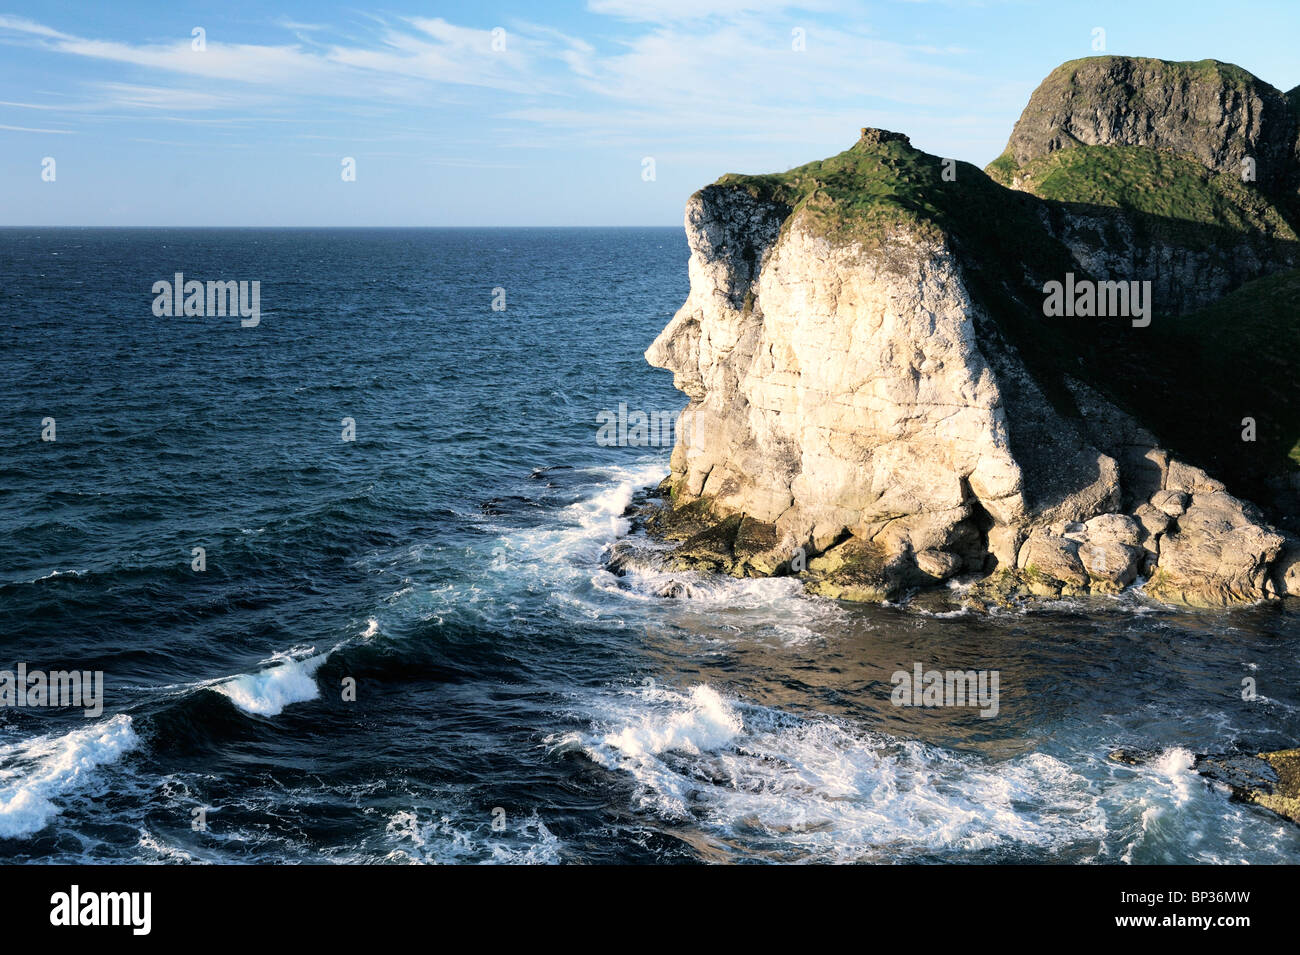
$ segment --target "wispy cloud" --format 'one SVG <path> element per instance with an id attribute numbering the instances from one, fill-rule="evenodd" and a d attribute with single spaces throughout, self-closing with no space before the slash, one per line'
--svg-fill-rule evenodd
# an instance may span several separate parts
<path id="1" fill-rule="evenodd" d="M 364 96 L 375 91 L 370 82 L 375 76 L 417 80 L 437 84 L 478 86 L 519 93 L 537 93 L 541 60 L 569 63 L 573 54 L 590 53 L 590 45 L 548 28 L 535 28 L 497 37 L 491 29 L 464 28 L 440 18 L 415 17 L 381 25 L 380 33 L 368 46 L 335 44 L 319 49 L 305 49 L 302 44 L 276 45 L 224 42 L 207 37 L 202 49 L 195 49 L 191 38 L 164 43 L 129 43 L 76 36 L 21 17 L 0 16 L 0 42 L 23 41 L 57 53 L 108 61 L 177 74 L 236 83 L 273 86 L 288 93 L 311 92 L 324 95 Z"/>
<path id="2" fill-rule="evenodd" d="M 47 134 L 57 134 L 62 135 L 71 134 L 76 131 L 42 128 L 37 128 L 0 124 L 0 129 L 11 131 Z"/>
<path id="3" fill-rule="evenodd" d="M 0 15 L 0 29 L 39 37 L 56 38 L 68 38 L 67 35 L 30 19 L 9 15 Z"/>
<path id="4" fill-rule="evenodd" d="M 136 85 L 117 82 L 100 82 L 91 84 L 91 88 L 98 93 L 97 101 L 117 107 L 134 108 L 149 110 L 192 111 L 205 111 L 246 107 L 250 102 L 248 96 L 193 89 Z"/>
<path id="5" fill-rule="evenodd" d="M 323 31 L 329 28 L 325 25 L 300 22 L 289 19 L 281 19 L 274 22 L 279 26 L 285 29 L 297 32 L 310 32 Z"/>
<path id="6" fill-rule="evenodd" d="M 589 0 L 587 7 L 591 12 L 636 22 L 671 23 L 695 22 L 710 19 L 729 19 L 751 14 L 778 15 L 797 9 L 812 12 L 822 12 L 851 5 L 833 0 L 806 0 L 791 2 L 780 0 L 650 0 Z"/>
<path id="7" fill-rule="evenodd" d="M 734 139 L 779 142 L 843 140 L 860 125 L 888 120 L 925 127 L 927 110 L 950 112 L 964 101 L 975 115 L 985 112 L 961 47 L 884 39 L 865 18 L 824 20 L 835 0 L 776 5 L 752 0 L 673 0 L 649 5 L 638 0 L 590 0 L 589 11 L 622 23 L 610 36 L 577 37 L 554 27 L 515 19 L 504 30 L 460 25 L 441 17 L 365 17 L 364 35 L 326 41 L 328 26 L 281 19 L 276 25 L 300 33 L 297 44 L 234 42 L 208 35 L 205 49 L 195 50 L 189 38 L 136 42 L 86 37 L 22 17 L 0 16 L 0 43 L 21 44 L 83 61 L 131 66 L 144 81 L 87 80 L 82 104 L 13 102 L 13 108 L 92 114 L 127 111 L 169 122 L 224 123 L 275 119 L 312 103 L 315 115 L 339 113 L 350 104 L 365 105 L 370 123 L 382 124 L 386 109 L 482 110 L 505 125 L 530 124 L 529 146 L 703 141 L 721 132 Z M 501 140 L 519 144 L 521 136 L 511 134 Z"/>

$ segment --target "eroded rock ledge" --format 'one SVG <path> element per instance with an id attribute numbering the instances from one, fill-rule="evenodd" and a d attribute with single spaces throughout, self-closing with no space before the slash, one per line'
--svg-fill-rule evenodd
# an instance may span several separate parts
<path id="1" fill-rule="evenodd" d="M 987 596 L 1112 594 L 1144 577 L 1149 595 L 1205 607 L 1300 593 L 1300 545 L 1211 475 L 1168 452 L 1144 425 L 1083 379 L 1042 364 L 1007 314 L 1034 315 L 1043 276 L 1065 267 L 1106 279 L 1077 236 L 1060 243 L 1048 227 L 1051 217 L 1025 196 L 1024 221 L 1040 220 L 1051 261 L 982 260 L 950 216 L 918 214 L 936 203 L 927 194 L 908 202 L 887 193 L 854 223 L 834 220 L 847 203 L 831 194 L 838 181 L 825 168 L 808 172 L 813 181 L 769 189 L 725 179 L 692 195 L 685 212 L 691 286 L 688 299 L 645 354 L 650 364 L 673 371 L 675 386 L 688 396 L 664 491 L 668 506 L 649 521 L 652 532 L 677 543 L 677 562 L 740 576 L 801 575 L 813 592 L 846 599 L 882 600 L 958 577 L 977 578 Z M 870 189 L 932 160 L 937 192 L 941 160 L 915 151 L 901 134 L 865 129 L 857 146 L 844 155 Z M 1234 146 L 1223 144 L 1206 161 L 1235 163 Z M 972 167 L 979 189 L 1002 189 Z M 1024 159 L 1033 141 L 1018 133 L 1017 155 Z M 1166 129 L 1161 118 L 1143 117 L 1143 128 Z"/>
<path id="2" fill-rule="evenodd" d="M 1260 806 L 1300 826 L 1300 748 L 1253 754 L 1212 754 L 1195 756 L 1191 768 L 1214 783 L 1226 788 L 1234 800 Z M 1120 749 L 1109 753 L 1110 760 L 1129 766 L 1139 766 L 1149 763 L 1159 755 L 1152 752 Z"/>

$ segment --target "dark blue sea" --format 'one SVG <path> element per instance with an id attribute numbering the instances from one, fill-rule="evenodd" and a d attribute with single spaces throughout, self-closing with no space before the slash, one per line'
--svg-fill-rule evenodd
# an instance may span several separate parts
<path id="1" fill-rule="evenodd" d="M 1168 609 L 1134 595 L 989 615 L 841 604 L 803 595 L 793 579 L 731 580 L 643 567 L 619 578 L 604 568 L 609 546 L 633 531 L 626 509 L 667 474 L 669 447 L 608 447 L 597 442 L 597 414 L 619 408 L 677 412 L 686 400 L 641 354 L 686 296 L 688 247 L 679 229 L 315 230 L 0 229 L 0 669 L 103 671 L 103 713 L 67 707 L 0 707 L 0 862 L 1088 862 L 1300 862 L 1300 828 L 1230 799 L 1190 769 L 1194 753 L 1293 747 L 1300 739 L 1300 618 L 1273 605 L 1212 614 Z M 892 706 L 891 673 L 915 665 L 999 670 L 1000 713 Z M 245 328 L 237 316 L 155 316 L 153 285 L 180 272 L 188 279 L 260 281 L 260 323 Z M 1106 759 L 1116 746 L 1154 750 L 1150 763 L 1132 768 Z"/>

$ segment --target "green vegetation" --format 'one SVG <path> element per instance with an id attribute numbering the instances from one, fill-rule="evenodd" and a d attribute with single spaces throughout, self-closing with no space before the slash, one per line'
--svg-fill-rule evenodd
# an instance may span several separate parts
<path id="1" fill-rule="evenodd" d="M 1020 172 L 1019 165 L 1010 153 L 1006 152 L 994 160 L 987 166 L 985 171 L 993 180 L 1006 187 L 1012 187 L 1015 178 Z"/>
<path id="2" fill-rule="evenodd" d="M 966 284 L 1001 332 L 1025 357 L 1039 387 L 1062 415 L 1079 416 L 1071 393 L 1064 387 L 1062 371 L 1075 365 L 1080 344 L 1047 328 L 1041 320 L 1042 284 L 1076 268 L 1067 249 L 1044 231 L 1040 213 L 1042 202 L 1024 193 L 1004 188 L 970 163 L 954 163 L 955 178 L 943 179 L 944 160 L 913 148 L 904 136 L 870 129 L 853 147 L 835 156 L 776 175 L 725 175 L 715 185 L 743 188 L 756 198 L 778 201 L 793 207 L 783 229 L 797 222 L 807 231 L 836 241 L 859 244 L 864 252 L 883 252 L 883 268 L 897 258 L 899 270 L 913 269 L 917 248 L 887 241 L 892 229 L 904 226 L 912 237 L 950 244 L 964 265 Z"/>
<path id="3" fill-rule="evenodd" d="M 1218 237 L 1213 231 L 1179 226 L 1208 226 L 1292 240 L 1298 238 L 1284 217 L 1261 192 L 1231 176 L 1216 174 L 1195 161 L 1145 147 L 1081 146 L 1052 152 L 1019 168 L 1022 189 L 1048 200 L 1124 209 L 1160 218 L 1179 234 L 1164 236 L 1194 246 L 1211 243 Z"/>
<path id="4" fill-rule="evenodd" d="M 943 179 L 944 160 L 916 149 L 903 136 L 872 130 L 850 149 L 830 158 L 771 175 L 724 175 L 715 185 L 743 188 L 754 197 L 783 203 L 793 208 L 784 228 L 797 221 L 806 231 L 839 241 L 859 243 L 867 252 L 883 248 L 891 227 L 906 226 L 913 235 L 938 242 L 947 239 L 958 247 L 969 246 L 976 253 L 968 258 L 975 269 L 985 263 L 1018 280 L 1027 272 L 1045 276 L 1058 275 L 1071 265 L 1069 254 L 1061 245 L 1044 237 L 1036 201 L 1025 194 L 1005 189 L 970 163 L 954 163 L 955 178 Z"/>
<path id="5" fill-rule="evenodd" d="M 944 160 L 913 148 L 904 136 L 872 130 L 850 149 L 830 158 L 771 175 L 723 175 L 715 185 L 741 187 L 757 198 L 781 202 L 793 208 L 786 227 L 797 220 L 807 231 L 837 240 L 857 242 L 868 250 L 878 249 L 884 236 L 895 226 L 906 226 L 921 236 L 938 241 L 945 235 L 960 242 L 964 239 L 977 241 L 1004 264 L 1054 271 L 1065 262 L 1062 249 L 1043 249 L 1034 203 L 1019 193 L 1005 190 L 972 164 L 957 162 L 952 167 L 955 177 L 943 180 Z"/>
<path id="6" fill-rule="evenodd" d="M 843 153 L 780 174 L 751 176 L 725 175 L 716 182 L 720 186 L 740 186 L 757 198 L 781 202 L 794 209 L 788 221 L 798 220 L 815 233 L 829 237 L 857 241 L 874 249 L 890 227 L 905 224 L 922 229 L 940 211 L 927 193 L 926 184 L 939 182 L 938 160 L 914 149 L 901 138 L 873 143 L 862 141 Z"/>
<path id="7" fill-rule="evenodd" d="M 1172 584 L 1173 580 L 1172 576 L 1166 570 L 1158 568 L 1152 575 L 1147 582 L 1144 589 L 1149 595 L 1158 597 L 1163 593 L 1169 590 Z"/>
<path id="8" fill-rule="evenodd" d="M 1145 101 L 1146 94 L 1142 84 L 1113 83 L 1097 84 L 1094 79 L 1103 74 L 1130 76 L 1136 73 L 1155 73 L 1160 75 L 1159 88 L 1197 84 L 1211 85 L 1223 91 L 1224 102 L 1243 92 L 1269 86 L 1244 68 L 1213 59 L 1194 61 L 1171 61 L 1154 58 L 1103 55 L 1070 60 L 1053 70 L 1040 85 L 1039 90 L 1048 93 L 1067 92 L 1085 106 L 1095 106 L 1111 113 L 1120 104 L 1132 109 Z"/>
<path id="9" fill-rule="evenodd" d="M 1023 579 L 1029 583 L 1044 586 L 1057 583 L 1054 578 L 1047 574 L 1035 564 L 1029 562 L 1021 572 Z"/>
<path id="10" fill-rule="evenodd" d="M 1162 71 L 1172 80 L 1185 82 L 1210 81 L 1221 85 L 1230 90 L 1260 85 L 1261 81 L 1253 74 L 1240 66 L 1210 58 L 1193 61 L 1175 61 L 1149 57 L 1140 57 L 1111 54 L 1077 58 L 1063 63 L 1049 74 L 1041 86 L 1048 87 L 1064 78 L 1072 82 L 1077 73 L 1085 67 L 1095 67 L 1105 70 L 1130 64 Z"/>
<path id="11" fill-rule="evenodd" d="M 1263 498 L 1266 480 L 1300 464 L 1300 378 L 1290 370 L 1300 350 L 1300 326 L 1293 303 L 1300 301 L 1300 270 L 1256 280 L 1211 307 L 1190 315 L 1156 317 L 1149 329 L 1133 330 L 1127 319 L 1042 319 L 1042 283 L 1083 269 L 1045 227 L 1043 218 L 1067 210 L 1099 213 L 1123 210 L 1142 243 L 1149 237 L 1176 246 L 1233 254 L 1243 240 L 1297 242 L 1296 233 L 1274 205 L 1254 188 L 1179 156 L 1142 147 L 1072 147 L 1019 167 L 1008 154 L 993 162 L 987 175 L 969 164 L 955 163 L 956 176 L 944 179 L 945 160 L 914 149 L 903 136 L 870 129 L 853 147 L 833 157 L 774 175 L 726 175 L 716 182 L 792 207 L 783 229 L 793 226 L 879 255 L 880 267 L 915 268 L 917 239 L 948 243 L 962 263 L 965 285 L 994 325 L 979 332 L 1011 344 L 1057 412 L 1072 418 L 1080 414 L 1064 381 L 1067 376 L 1082 380 L 1137 417 L 1175 453 L 1223 478 L 1245 495 Z M 1207 61 L 1175 65 L 1186 70 L 1234 71 L 1239 68 Z M 1243 417 L 1255 418 L 1259 434 L 1254 445 L 1240 440 Z M 1039 197 L 1003 185 L 1016 175 Z M 897 227 L 904 227 L 910 242 L 891 241 Z"/>
<path id="12" fill-rule="evenodd" d="M 1008 143 L 1007 152 L 988 165 L 987 173 L 1002 185 L 1024 188 L 1042 197 L 1062 201 L 1120 206 L 1174 223 L 1184 222 L 1274 233 L 1279 217 L 1289 223 L 1288 229 L 1300 229 L 1300 193 L 1272 168 L 1259 186 L 1240 183 L 1235 168 L 1218 167 L 1219 182 L 1195 160 L 1224 147 L 1225 129 L 1239 147 L 1241 136 L 1259 136 L 1269 152 L 1288 151 L 1294 136 L 1278 106 L 1300 115 L 1300 95 L 1282 93 L 1238 66 L 1211 59 L 1187 62 L 1117 56 L 1096 56 L 1069 61 L 1052 72 L 1035 91 Z M 1074 136 L 1084 130 L 1100 131 L 1099 117 L 1109 117 L 1132 133 L 1144 128 L 1186 155 L 1181 159 L 1149 147 L 1089 146 Z M 1261 191 L 1269 194 L 1273 208 L 1258 199 Z M 1184 230 L 1191 241 L 1199 238 L 1195 232 Z"/>
<path id="13" fill-rule="evenodd" d="M 1300 352 L 1300 325 L 1295 304 L 1300 301 L 1300 270 L 1292 270 L 1252 281 L 1209 307 L 1164 325 L 1163 345 L 1189 358 L 1178 370 L 1189 389 L 1198 389 L 1211 401 L 1196 414 L 1202 428 L 1218 439 L 1210 441 L 1213 460 L 1219 471 L 1257 480 L 1300 467 L 1300 378 L 1294 367 Z M 1258 431 L 1254 445 L 1241 441 L 1243 417 L 1255 417 Z"/>

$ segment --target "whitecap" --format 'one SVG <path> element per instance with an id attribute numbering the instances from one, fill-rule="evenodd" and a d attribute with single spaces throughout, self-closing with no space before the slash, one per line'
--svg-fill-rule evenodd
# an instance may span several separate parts
<path id="1" fill-rule="evenodd" d="M 278 716 L 288 705 L 319 698 L 319 689 L 314 675 L 329 654 L 320 654 L 302 659 L 285 658 L 258 672 L 236 676 L 214 685 L 213 689 L 226 696 L 242 711 L 261 716 Z"/>
<path id="2" fill-rule="evenodd" d="M 41 736 L 0 747 L 0 838 L 17 838 L 30 835 L 44 828 L 61 809 L 53 800 L 92 782 L 99 768 L 113 763 L 140 744 L 129 715 L 119 714 L 89 727 L 57 736 Z"/>
<path id="3" fill-rule="evenodd" d="M 56 578 L 63 576 L 81 576 L 86 572 L 83 570 L 73 569 L 65 571 L 55 570 L 50 573 L 34 579 L 33 583 Z"/>
<path id="4" fill-rule="evenodd" d="M 385 832 L 386 841 L 396 846 L 385 855 L 385 861 L 412 864 L 492 863 L 497 864 L 556 864 L 560 862 L 561 843 L 535 811 L 517 822 L 504 815 L 500 817 L 502 829 L 495 829 L 489 818 L 474 820 L 442 813 L 430 813 L 421 818 L 421 813 L 413 810 L 401 810 L 388 817 Z"/>
<path id="5" fill-rule="evenodd" d="M 551 739 L 553 751 L 578 749 L 605 768 L 628 773 L 635 781 L 634 808 L 666 819 L 697 824 L 718 840 L 754 857 L 804 861 L 877 861 L 1023 845 L 1054 851 L 1073 846 L 1094 854 L 1106 834 L 1106 814 L 1086 780 L 1056 757 L 1038 752 L 1000 763 L 869 732 L 851 723 L 827 717 L 805 718 L 732 699 L 705 683 L 685 690 L 652 686 L 605 692 L 580 708 L 592 719 L 592 730 Z"/>

